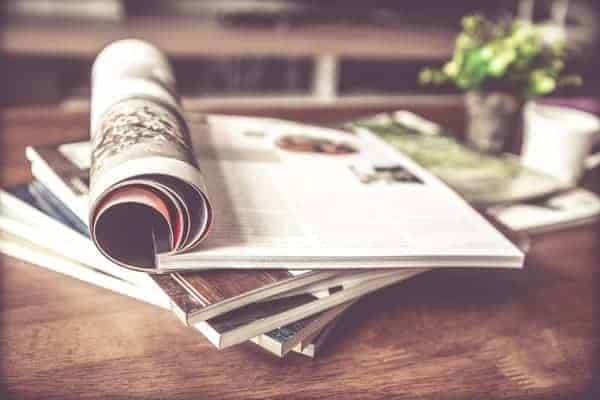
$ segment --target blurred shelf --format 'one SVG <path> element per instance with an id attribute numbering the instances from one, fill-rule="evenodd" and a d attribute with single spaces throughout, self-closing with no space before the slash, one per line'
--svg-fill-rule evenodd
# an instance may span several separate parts
<path id="1" fill-rule="evenodd" d="M 11 55 L 25 55 L 50 57 L 93 58 L 101 48 L 110 42 L 121 38 L 136 37 L 148 40 L 165 50 L 171 56 L 185 58 L 208 56 L 217 57 L 246 56 L 311 57 L 325 55 L 348 58 L 382 60 L 436 60 L 448 57 L 451 53 L 456 32 L 442 28 L 426 27 L 387 28 L 359 26 L 355 27 L 338 25 L 297 27 L 284 29 L 248 28 L 230 28 L 185 18 L 163 17 L 132 17 L 120 22 L 55 21 L 7 20 L 0 30 L 0 50 Z"/>
<path id="2" fill-rule="evenodd" d="M 344 108 L 383 108 L 387 107 L 402 108 L 412 105 L 429 106 L 433 107 L 442 106 L 458 106 L 463 104 L 463 95 L 427 95 L 414 93 L 410 94 L 391 95 L 369 94 L 355 94 L 341 95 L 333 99 L 325 100 L 301 93 L 291 94 L 274 94 L 256 95 L 237 95 L 202 97 L 198 96 L 181 98 L 185 109 L 210 111 L 223 110 L 226 114 L 232 110 L 257 111 L 264 110 L 298 109 L 299 110 L 317 108 L 335 109 Z M 90 102 L 88 98 L 75 97 L 64 100 L 59 106 L 64 110 L 89 110 Z"/>

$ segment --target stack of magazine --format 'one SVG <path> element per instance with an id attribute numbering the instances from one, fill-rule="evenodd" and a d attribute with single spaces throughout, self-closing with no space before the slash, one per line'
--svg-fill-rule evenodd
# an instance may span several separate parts
<path id="1" fill-rule="evenodd" d="M 26 149 L 34 181 L 0 192 L 0 248 L 1 252 L 172 311 L 185 324 L 193 328 L 219 349 L 250 341 L 279 357 L 293 351 L 312 357 L 328 336 L 338 319 L 358 298 L 436 268 L 522 268 L 524 253 L 465 200 L 500 208 L 506 204 L 457 194 L 456 182 L 445 181 L 444 175 L 382 134 L 381 124 L 410 131 L 422 129 L 424 121 L 413 114 L 400 112 L 352 122 L 333 129 L 274 119 L 183 113 L 178 102 L 174 78 L 166 57 L 153 46 L 133 39 L 110 44 L 97 58 L 92 73 L 91 142 L 65 143 Z M 523 172 L 508 172 L 513 182 Z"/>

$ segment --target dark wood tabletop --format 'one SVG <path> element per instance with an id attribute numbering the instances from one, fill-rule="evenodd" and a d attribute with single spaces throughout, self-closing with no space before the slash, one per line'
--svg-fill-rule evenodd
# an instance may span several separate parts
<path id="1" fill-rule="evenodd" d="M 314 361 L 294 354 L 279 360 L 249 344 L 218 351 L 198 333 L 182 325 L 171 313 L 5 256 L 1 256 L 1 398 L 188 398 L 195 399 L 316 398 L 485 399 L 585 399 L 593 397 L 594 381 L 600 370 L 600 224 L 594 224 L 533 237 L 525 270 L 437 270 L 369 295 L 348 310 Z M 24 145 L 87 137 L 87 112 L 30 108 L 6 111 L 0 116 L 0 177 L 4 186 L 26 181 L 30 178 L 23 151 Z M 383 110 L 387 107 L 345 109 L 322 107 L 300 110 L 284 108 L 261 113 L 313 121 L 337 120 Z M 461 130 L 464 116 L 460 107 L 447 105 L 418 109 L 430 117 Z"/>

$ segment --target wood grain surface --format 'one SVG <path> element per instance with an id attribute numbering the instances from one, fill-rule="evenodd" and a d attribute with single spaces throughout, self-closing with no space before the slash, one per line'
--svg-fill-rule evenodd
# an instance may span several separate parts
<path id="1" fill-rule="evenodd" d="M 219 351 L 191 329 L 184 327 L 173 314 L 1 255 L 1 371 L 1 398 L 142 398 L 239 399 L 282 398 L 517 399 L 591 399 L 600 368 L 600 223 L 534 237 L 525 270 L 451 270 L 431 272 L 366 297 L 348 310 L 315 360 L 292 355 L 280 360 L 247 345 Z M 23 109 L 4 112 L 1 117 L 0 160 L 2 184 L 7 185 L 30 179 L 23 153 L 24 145 L 87 137 L 87 114 L 49 109 Z M 271 110 L 273 115 L 323 121 L 368 114 L 375 109 L 333 110 L 325 108 L 306 111 Z M 424 109 L 427 115 L 460 129 L 463 115 L 461 110 Z M 590 186 L 596 188 L 596 176 L 592 176 Z"/>
<path id="2" fill-rule="evenodd" d="M 293 277 L 289 272 L 282 270 L 271 270 L 243 271 L 235 270 L 231 271 L 223 270 L 215 270 L 213 271 L 205 271 L 201 273 L 188 272 L 179 274 L 185 281 L 192 291 L 208 304 L 213 304 L 264 286 L 278 282 Z"/>

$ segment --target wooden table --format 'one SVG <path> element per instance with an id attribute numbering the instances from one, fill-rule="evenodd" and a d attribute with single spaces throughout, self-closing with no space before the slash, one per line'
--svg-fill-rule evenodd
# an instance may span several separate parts
<path id="1" fill-rule="evenodd" d="M 322 351 L 314 361 L 293 354 L 280 361 L 248 344 L 218 352 L 200 335 L 179 323 L 170 313 L 7 257 L 2 257 L 1 326 L 1 379 L 4 398 L 93 398 L 97 397 L 180 398 L 366 398 L 437 399 L 590 398 L 599 369 L 600 224 L 535 237 L 524 271 L 490 270 L 452 270 L 432 272 L 368 296 L 349 310 Z M 87 137 L 87 113 L 29 109 L 6 112 L 1 116 L 1 179 L 6 186 L 29 178 L 22 150 L 25 144 Z M 367 108 L 342 110 L 325 107 L 303 111 L 281 108 L 270 113 L 310 120 L 332 120 L 375 111 Z M 445 107 L 418 110 L 442 122 L 461 127 L 463 117 L 462 110 Z"/>

